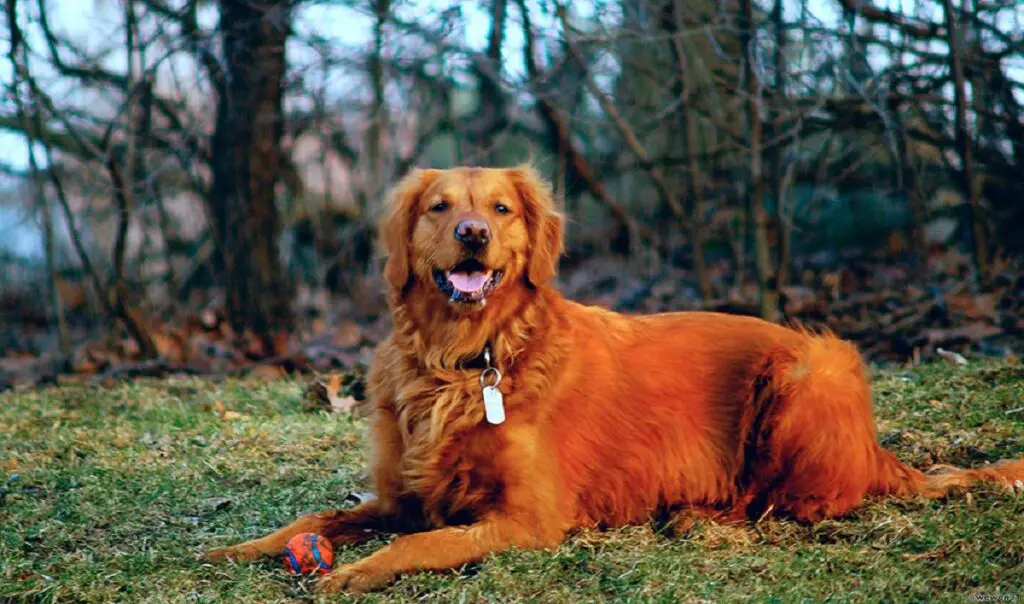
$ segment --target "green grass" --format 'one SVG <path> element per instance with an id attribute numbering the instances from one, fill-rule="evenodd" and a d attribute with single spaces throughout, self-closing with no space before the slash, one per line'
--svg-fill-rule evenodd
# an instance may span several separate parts
<path id="1" fill-rule="evenodd" d="M 365 490 L 363 421 L 303 410 L 302 382 L 172 380 L 135 382 L 108 389 L 80 385 L 0 395 L 0 527 L 0 601 L 228 601 L 271 602 L 316 600 L 310 581 L 285 574 L 276 559 L 254 564 L 206 564 L 197 555 L 203 550 L 262 535 L 303 512 L 337 505 L 352 491 Z M 970 594 L 1024 596 L 1024 497 L 989 487 L 939 503 L 920 500 L 872 502 L 848 518 L 808 526 L 772 519 L 747 528 L 700 524 L 683 537 L 668 537 L 645 526 L 575 535 L 554 552 L 509 551 L 457 572 L 406 576 L 386 590 L 363 597 L 369 601 L 641 601 L 664 602 L 714 600 L 965 601 Z M 880 437 L 904 459 L 922 465 L 934 462 L 968 464 L 1024 453 L 1024 367 L 987 361 L 963 369 L 940 365 L 878 374 L 875 383 Z M 341 561 L 353 561 L 380 546 L 383 540 L 339 552 Z M 243 417 L 224 422 L 215 411 L 218 401 Z"/>

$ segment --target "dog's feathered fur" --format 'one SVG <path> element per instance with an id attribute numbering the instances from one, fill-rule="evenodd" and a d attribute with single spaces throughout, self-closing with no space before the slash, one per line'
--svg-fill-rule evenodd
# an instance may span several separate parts
<path id="1" fill-rule="evenodd" d="M 315 513 L 263 539 L 212 552 L 213 557 L 251 558 L 280 552 L 288 538 L 300 531 L 321 531 L 337 545 L 363 540 L 371 529 L 404 533 L 386 548 L 326 575 L 321 586 L 329 590 L 362 590 L 382 585 L 401 572 L 456 567 L 507 547 L 553 547 L 573 528 L 639 523 L 655 514 L 679 512 L 736 520 L 774 513 L 809 522 L 843 514 L 871 495 L 935 497 L 982 479 L 1015 485 L 1024 479 L 1024 460 L 929 476 L 903 464 L 877 443 L 869 388 L 857 350 L 835 337 L 786 328 L 753 318 L 698 312 L 631 317 L 565 300 L 551 284 L 562 243 L 562 224 L 548 188 L 530 168 L 415 171 L 396 187 L 381 233 L 389 259 L 385 270 L 394 322 L 393 334 L 378 347 L 368 386 L 374 404 L 372 469 L 377 498 L 352 509 Z M 483 307 L 463 308 L 437 292 L 430 271 L 456 263 L 460 250 L 449 231 L 460 211 L 486 217 L 495 233 L 485 257 L 488 265 L 506 273 Z M 485 422 L 478 370 L 463 367 L 489 345 L 501 371 L 507 422 L 497 426 Z M 511 207 L 511 215 L 494 215 L 489 206 L 498 197 Z M 452 210 L 428 210 L 442 197 Z"/>

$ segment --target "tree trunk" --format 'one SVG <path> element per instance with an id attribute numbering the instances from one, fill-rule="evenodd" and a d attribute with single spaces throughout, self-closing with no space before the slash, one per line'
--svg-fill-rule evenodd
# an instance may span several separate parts
<path id="1" fill-rule="evenodd" d="M 960 187 L 964 196 L 968 199 L 972 213 L 972 232 L 978 276 L 982 284 L 987 284 L 989 263 L 985 219 L 981 206 L 979 181 L 975 173 L 973 153 L 973 142 L 967 120 L 967 101 L 959 23 L 951 0 L 944 0 L 943 4 L 946 18 L 946 36 L 949 49 L 950 71 L 953 79 L 955 106 L 955 137 L 956 145 L 961 161 L 961 168 L 958 174 Z"/>
<path id="2" fill-rule="evenodd" d="M 900 127 L 897 141 L 900 160 L 901 180 L 903 192 L 907 199 L 911 212 L 911 236 L 915 255 L 919 263 L 919 269 L 923 271 L 927 261 L 928 253 L 926 230 L 928 213 L 927 204 L 921 187 L 913 157 L 910 152 L 908 136 L 904 128 Z"/>
<path id="3" fill-rule="evenodd" d="M 778 308 L 775 279 L 768 239 L 768 218 L 764 203 L 764 181 L 762 155 L 762 143 L 761 92 L 753 67 L 756 40 L 753 34 L 753 0 L 740 0 L 740 29 L 744 53 L 743 62 L 743 78 L 748 108 L 747 117 L 748 144 L 750 155 L 750 177 L 749 202 L 754 231 L 755 258 L 760 296 L 760 306 L 762 317 L 768 320 L 776 320 Z"/>
<path id="4" fill-rule="evenodd" d="M 791 277 L 792 261 L 792 216 L 787 201 L 794 166 L 786 167 L 784 158 L 787 146 L 778 141 L 774 153 L 774 173 L 776 216 L 779 246 L 778 257 L 778 268 L 776 278 L 776 295 L 780 295 L 778 290 L 789 283 Z M 774 59 L 774 65 L 776 81 L 776 104 L 775 133 L 789 128 L 788 120 L 783 120 L 783 113 L 789 110 L 787 98 L 786 30 L 783 9 L 783 0 L 775 0 L 772 17 L 776 40 Z"/>
<path id="5" fill-rule="evenodd" d="M 56 325 L 59 345 L 59 356 L 54 365 L 55 370 L 62 371 L 70 367 L 71 359 L 70 339 L 63 302 L 60 295 L 55 259 L 56 255 L 53 219 L 47 198 L 42 172 L 36 157 L 36 141 L 32 131 L 40 130 L 38 112 L 35 116 L 36 128 L 31 122 L 25 106 L 25 98 L 33 98 L 31 82 L 24 81 L 29 79 L 28 56 L 21 47 L 23 39 L 17 20 L 17 0 L 7 0 L 5 8 L 10 34 L 10 42 L 8 55 L 13 71 L 12 89 L 17 115 L 25 137 L 33 192 L 43 226 L 45 261 L 48 278 L 48 289 L 49 301 Z"/>
<path id="6" fill-rule="evenodd" d="M 920 275 L 924 275 L 929 254 L 926 232 L 928 217 L 928 209 L 916 163 L 917 159 L 912 152 L 907 124 L 913 113 L 895 104 L 892 107 L 892 112 L 898 123 L 896 135 L 897 152 L 899 161 L 895 174 L 898 186 L 907 201 L 911 214 L 910 236 L 916 260 L 915 271 Z M 897 68 L 902 74 L 906 68 L 905 57 L 910 54 L 911 42 L 907 37 L 894 32 L 898 39 L 895 56 Z"/>
<path id="7" fill-rule="evenodd" d="M 374 26 L 373 51 L 369 58 L 369 73 L 372 92 L 373 96 L 366 139 L 366 157 L 369 167 L 367 194 L 361 201 L 363 215 L 366 217 L 369 203 L 374 203 L 381 199 L 385 187 L 384 162 L 384 136 L 388 121 L 388 114 L 385 93 L 385 79 L 383 55 L 384 47 L 384 31 L 390 12 L 390 0 L 375 0 L 372 4 L 375 19 Z"/>
<path id="8" fill-rule="evenodd" d="M 491 0 L 491 29 L 488 37 L 487 58 L 484 64 L 477 63 L 474 69 L 478 80 L 479 100 L 479 111 L 475 136 L 475 151 L 485 164 L 494 164 L 498 159 L 496 147 L 499 133 L 507 127 L 507 121 L 504 94 L 501 88 L 500 75 L 502 68 L 502 54 L 506 17 L 506 0 Z"/>
<path id="9" fill-rule="evenodd" d="M 685 142 L 687 158 L 686 162 L 689 232 L 693 253 L 693 263 L 703 301 L 708 302 L 714 298 L 714 291 L 708 270 L 704 252 L 704 247 L 706 239 L 704 217 L 705 206 L 703 181 L 698 158 L 698 137 L 696 119 L 693 103 L 692 76 L 690 72 L 682 37 L 684 28 L 682 0 L 675 0 L 672 6 L 673 19 L 666 20 L 665 27 L 672 35 L 671 46 L 678 72 L 678 81 L 674 91 L 679 101 L 678 117 Z"/>
<path id="10" fill-rule="evenodd" d="M 283 83 L 285 72 L 285 44 L 289 29 L 289 2 L 285 0 L 220 0 L 220 32 L 223 39 L 224 75 L 221 81 L 212 151 L 213 182 L 210 199 L 221 268 L 224 272 L 228 315 L 232 327 L 238 335 L 248 331 L 258 337 L 268 355 L 278 353 L 272 335 L 291 328 L 293 322 L 290 291 L 286 284 L 279 254 L 279 226 L 275 198 L 275 190 L 280 171 Z"/>

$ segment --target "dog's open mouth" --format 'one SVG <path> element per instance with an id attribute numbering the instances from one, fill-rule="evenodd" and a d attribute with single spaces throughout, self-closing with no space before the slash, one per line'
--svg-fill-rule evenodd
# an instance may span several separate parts
<path id="1" fill-rule="evenodd" d="M 491 270 L 486 268 L 478 259 L 467 259 L 457 264 L 449 270 L 434 269 L 433 273 L 436 285 L 440 292 L 449 298 L 451 302 L 466 303 L 482 303 L 501 281 L 502 271 Z"/>

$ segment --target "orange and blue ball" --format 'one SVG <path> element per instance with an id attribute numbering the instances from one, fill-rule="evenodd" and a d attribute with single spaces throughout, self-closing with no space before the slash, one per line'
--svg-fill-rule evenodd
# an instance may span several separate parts
<path id="1" fill-rule="evenodd" d="M 289 572 L 297 574 L 325 574 L 331 571 L 334 559 L 333 547 L 329 540 L 315 533 L 301 533 L 292 537 L 287 543 L 284 553 L 284 566 Z"/>

